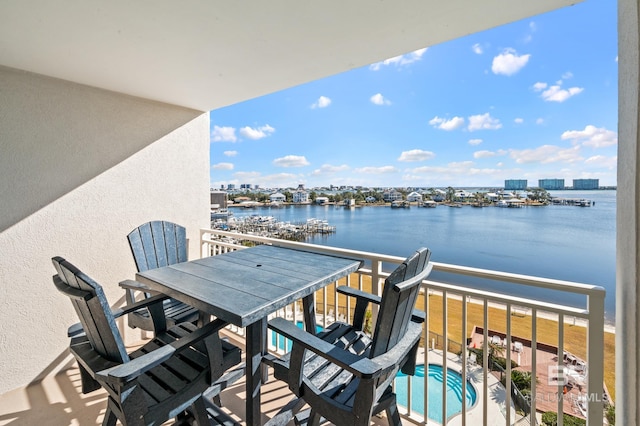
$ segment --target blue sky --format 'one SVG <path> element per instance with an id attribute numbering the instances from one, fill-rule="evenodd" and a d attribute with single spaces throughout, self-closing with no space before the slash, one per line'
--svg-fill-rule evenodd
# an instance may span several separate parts
<path id="1" fill-rule="evenodd" d="M 262 188 L 311 187 L 335 185 L 357 185 L 377 187 L 502 187 L 505 179 L 528 179 L 530 186 L 536 186 L 540 178 L 564 178 L 567 186 L 576 178 L 598 178 L 601 185 L 616 185 L 617 135 L 617 33 L 616 2 L 612 0 L 588 0 L 580 4 L 423 49 L 381 62 L 211 112 L 211 187 L 246 184 L 258 185 Z"/>

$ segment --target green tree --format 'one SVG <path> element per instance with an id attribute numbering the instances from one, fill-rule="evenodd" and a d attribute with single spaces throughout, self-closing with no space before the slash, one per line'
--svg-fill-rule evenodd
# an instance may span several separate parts
<path id="1" fill-rule="evenodd" d="M 446 200 L 449 202 L 454 202 L 456 197 L 455 196 L 455 189 L 452 187 L 447 187 L 446 192 Z"/>

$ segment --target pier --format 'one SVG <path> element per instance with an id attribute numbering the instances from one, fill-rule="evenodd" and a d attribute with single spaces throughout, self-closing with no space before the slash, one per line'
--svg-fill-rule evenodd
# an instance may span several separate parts
<path id="1" fill-rule="evenodd" d="M 551 198 L 551 203 L 554 205 L 565 205 L 583 207 L 590 207 L 596 204 L 595 202 L 590 200 L 585 199 L 571 198 Z"/>
<path id="2" fill-rule="evenodd" d="M 254 215 L 239 218 L 230 217 L 226 220 L 216 220 L 211 223 L 213 229 L 218 229 L 230 231 L 235 231 L 242 234 L 248 234 L 283 239 L 293 241 L 305 241 L 310 235 L 325 234 L 331 234 L 336 232 L 336 227 L 329 225 L 326 220 L 311 218 L 304 222 L 298 222 L 294 223 L 277 221 L 273 216 L 265 216 Z"/>

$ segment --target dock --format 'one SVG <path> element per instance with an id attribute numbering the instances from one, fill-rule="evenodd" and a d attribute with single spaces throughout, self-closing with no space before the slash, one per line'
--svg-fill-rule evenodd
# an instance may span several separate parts
<path id="1" fill-rule="evenodd" d="M 220 229 L 228 231 L 235 231 L 241 233 L 301 242 L 306 240 L 310 236 L 320 234 L 331 234 L 336 232 L 336 227 L 329 225 L 326 220 L 311 218 L 304 222 L 298 222 L 294 223 L 277 221 L 273 216 L 266 216 L 252 215 L 238 218 L 234 217 L 230 217 L 225 221 L 221 220 L 211 222 L 212 229 Z"/>

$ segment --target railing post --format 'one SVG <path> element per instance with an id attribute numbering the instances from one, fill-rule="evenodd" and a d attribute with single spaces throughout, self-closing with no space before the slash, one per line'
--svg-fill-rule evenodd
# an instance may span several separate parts
<path id="1" fill-rule="evenodd" d="M 371 287 L 372 285 L 371 293 L 376 295 L 381 296 L 381 284 L 380 286 L 382 267 L 382 262 L 377 259 L 372 260 L 371 275 Z M 372 304 L 372 318 L 377 318 L 378 308 L 378 304 Z M 376 324 L 372 324 L 372 330 L 374 329 L 373 326 Z"/>
<path id="2" fill-rule="evenodd" d="M 603 387 L 604 375 L 604 302 L 605 292 L 604 290 L 597 292 L 592 292 L 587 299 L 589 315 L 587 342 L 587 382 L 588 390 L 587 425 L 590 426 L 602 424 L 603 414 L 604 391 Z"/>

